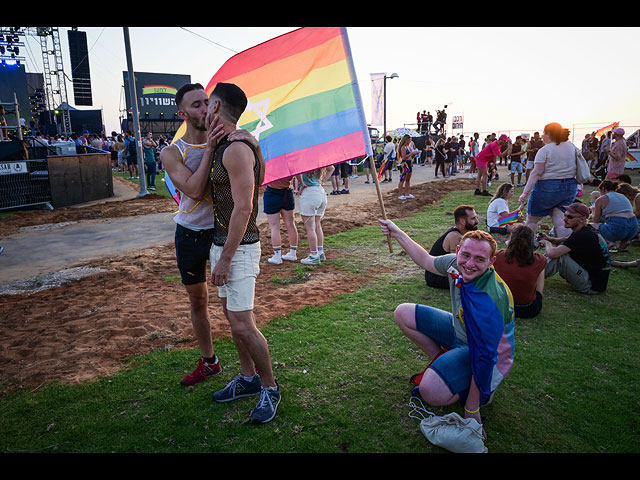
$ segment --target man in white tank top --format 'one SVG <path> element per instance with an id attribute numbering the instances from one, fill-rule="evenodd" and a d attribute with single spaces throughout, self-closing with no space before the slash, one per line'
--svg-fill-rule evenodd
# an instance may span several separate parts
<path id="1" fill-rule="evenodd" d="M 182 385 L 191 386 L 221 372 L 221 367 L 213 348 L 208 307 L 208 290 L 206 280 L 206 266 L 213 237 L 214 220 L 210 194 L 205 188 L 208 180 L 208 174 L 216 143 L 222 132 L 222 126 L 207 118 L 208 96 L 201 84 L 186 84 L 180 88 L 176 96 L 179 117 L 185 121 L 186 133 L 172 145 L 163 149 L 161 153 L 161 159 L 166 171 L 180 194 L 180 210 L 173 220 L 177 223 L 175 238 L 177 264 L 190 301 L 191 319 L 202 357 L 197 362 L 196 369 L 181 380 Z"/>

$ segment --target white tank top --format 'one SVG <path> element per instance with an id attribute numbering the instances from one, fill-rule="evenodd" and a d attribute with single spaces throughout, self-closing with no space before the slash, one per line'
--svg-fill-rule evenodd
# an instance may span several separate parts
<path id="1" fill-rule="evenodd" d="M 210 187 L 207 181 L 207 186 L 202 200 L 194 200 L 181 192 L 180 204 L 178 213 L 174 217 L 174 221 L 184 227 L 196 231 L 214 228 L 214 218 Z M 180 138 L 173 143 L 173 146 L 177 147 L 181 154 L 183 163 L 191 172 L 195 172 L 199 166 L 203 156 L 206 144 L 201 144 L 193 145 L 187 143 Z"/>

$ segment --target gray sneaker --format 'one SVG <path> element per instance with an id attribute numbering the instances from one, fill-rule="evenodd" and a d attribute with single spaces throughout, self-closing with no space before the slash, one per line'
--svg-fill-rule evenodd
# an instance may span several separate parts
<path id="1" fill-rule="evenodd" d="M 262 387 L 259 400 L 250 417 L 250 421 L 253 423 L 266 423 L 272 420 L 276 415 L 277 409 L 281 399 L 281 396 L 279 386 L 274 387 Z"/>
<path id="2" fill-rule="evenodd" d="M 218 391 L 213 394 L 213 399 L 217 402 L 228 402 L 240 398 L 259 394 L 262 388 L 260 378 L 256 374 L 251 382 L 245 380 L 241 374 L 239 374 L 231 380 L 224 389 Z"/>

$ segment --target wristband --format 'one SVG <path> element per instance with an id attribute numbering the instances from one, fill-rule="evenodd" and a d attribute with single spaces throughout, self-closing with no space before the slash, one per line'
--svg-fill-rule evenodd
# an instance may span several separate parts
<path id="1" fill-rule="evenodd" d="M 467 413 L 474 414 L 478 412 L 480 407 L 478 407 L 475 411 L 471 411 L 467 409 L 466 404 L 464 408 L 464 409 Z"/>

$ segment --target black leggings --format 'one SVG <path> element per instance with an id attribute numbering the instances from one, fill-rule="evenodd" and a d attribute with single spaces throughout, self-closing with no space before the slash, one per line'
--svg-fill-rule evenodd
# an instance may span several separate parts
<path id="1" fill-rule="evenodd" d="M 436 164 L 435 173 L 436 177 L 438 174 L 438 169 L 441 169 L 443 177 L 444 175 L 446 177 L 444 160 L 436 160 Z"/>

